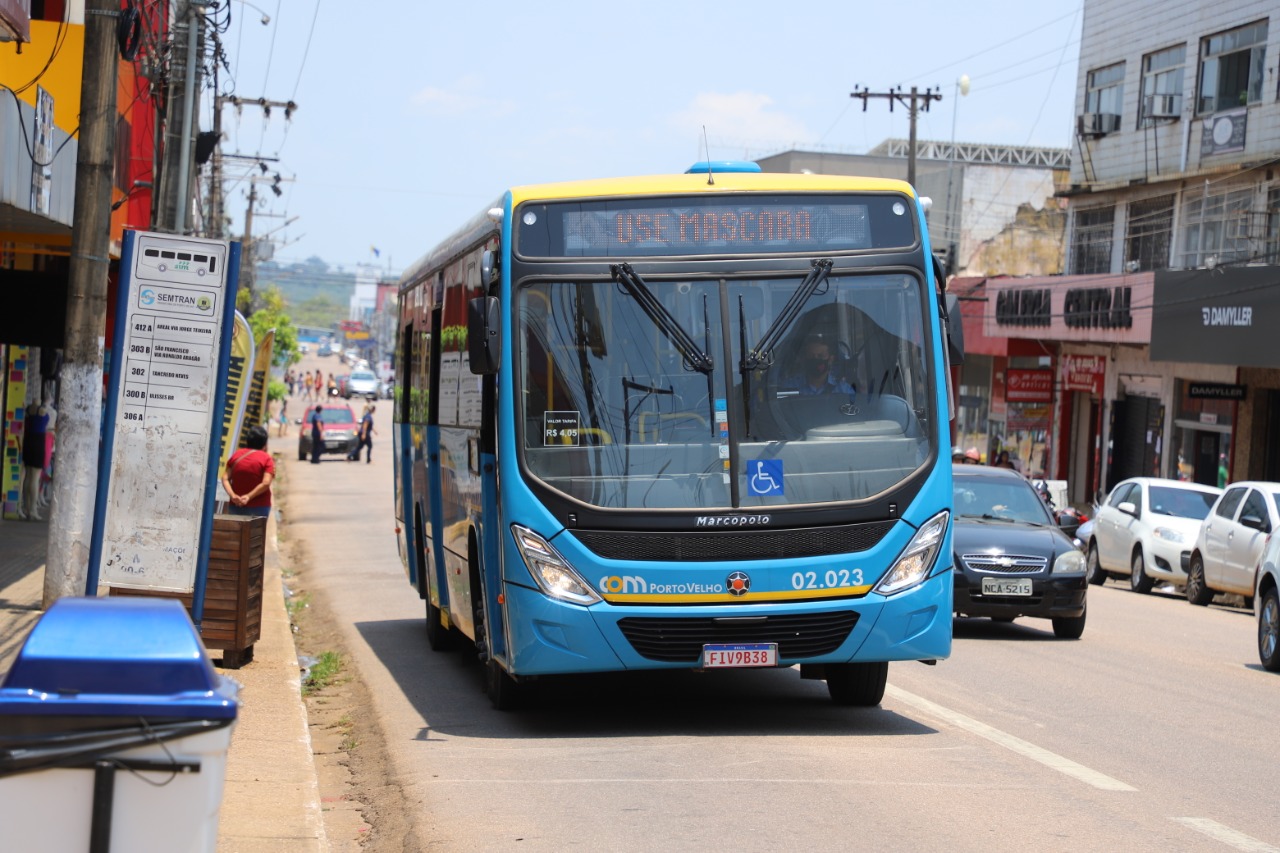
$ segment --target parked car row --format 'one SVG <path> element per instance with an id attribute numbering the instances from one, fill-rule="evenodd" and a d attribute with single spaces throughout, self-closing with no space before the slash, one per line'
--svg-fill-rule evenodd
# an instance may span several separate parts
<path id="1" fill-rule="evenodd" d="M 1205 606 L 1219 593 L 1240 594 L 1257 615 L 1259 658 L 1266 669 L 1280 672 L 1280 592 L 1276 591 L 1280 568 L 1280 537 L 1271 536 L 1280 526 L 1280 482 L 1242 481 L 1223 488 L 1158 478 L 1136 477 L 1118 483 L 1098 508 L 1091 527 L 1082 527 L 1080 535 L 1087 553 L 1087 577 L 1091 584 L 1103 584 L 1109 576 L 1126 578 L 1133 591 L 1147 594 L 1158 579 L 1182 588 L 1189 603 Z"/>

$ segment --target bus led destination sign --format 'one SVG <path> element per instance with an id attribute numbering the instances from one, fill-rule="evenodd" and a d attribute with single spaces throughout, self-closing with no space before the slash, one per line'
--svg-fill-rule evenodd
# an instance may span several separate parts
<path id="1" fill-rule="evenodd" d="M 630 257 L 650 255 L 690 255 L 771 252 L 815 252 L 912 247 L 917 242 L 913 206 L 906 197 L 889 195 L 810 198 L 782 197 L 770 194 L 727 200 L 723 197 L 664 199 L 630 199 L 624 205 L 607 202 L 560 203 L 523 206 L 519 216 L 518 251 L 525 257 Z"/>

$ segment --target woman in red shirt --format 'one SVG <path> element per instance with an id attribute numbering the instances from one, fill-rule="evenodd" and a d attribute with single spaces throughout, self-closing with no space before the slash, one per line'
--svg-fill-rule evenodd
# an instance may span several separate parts
<path id="1" fill-rule="evenodd" d="M 271 484 L 274 478 L 275 468 L 271 455 L 265 451 L 268 437 L 266 429 L 258 424 L 249 429 L 245 444 L 229 458 L 222 480 L 222 484 L 229 497 L 228 513 L 234 515 L 269 516 L 271 511 Z"/>

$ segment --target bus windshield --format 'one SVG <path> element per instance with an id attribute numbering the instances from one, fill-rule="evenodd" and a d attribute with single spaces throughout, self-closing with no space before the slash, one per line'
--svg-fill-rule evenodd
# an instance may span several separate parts
<path id="1" fill-rule="evenodd" d="M 535 480 L 569 497 L 604 509 L 750 508 L 869 499 L 902 482 L 934 455 L 934 383 L 922 348 L 926 339 L 924 283 L 913 274 L 844 272 L 825 263 L 809 274 L 703 279 L 654 274 L 624 286 L 615 277 L 589 281 L 537 280 L 516 288 L 518 408 L 524 470 Z"/>

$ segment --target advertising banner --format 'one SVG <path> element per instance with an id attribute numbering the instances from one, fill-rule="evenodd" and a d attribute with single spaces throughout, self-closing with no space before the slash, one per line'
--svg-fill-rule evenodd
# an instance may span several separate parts
<path id="1" fill-rule="evenodd" d="M 1106 366 L 1106 356 L 1098 355 L 1064 354 L 1060 359 L 1062 389 L 1067 392 L 1086 392 L 1100 398 L 1103 394 Z"/>
<path id="2" fill-rule="evenodd" d="M 1156 272 L 1150 356 L 1152 360 L 1272 368 L 1280 367 L 1280 348 L 1275 347 L 1275 331 L 1280 323 L 1280 266 L 1243 266 L 1210 270 L 1160 271 Z"/>
<path id="3" fill-rule="evenodd" d="M 223 470 L 230 455 L 234 450 L 239 437 L 246 405 L 250 373 L 255 353 L 255 347 L 252 331 L 242 314 L 236 310 L 234 317 L 234 325 L 228 369 L 225 404 L 222 413 L 222 435 L 218 466 L 219 473 Z"/>
<path id="4" fill-rule="evenodd" d="M 25 427 L 25 403 L 27 366 L 29 347 L 16 345 L 9 347 L 6 382 L 0 382 L 0 389 L 4 389 L 4 433 L 3 466 L 0 472 L 0 494 L 3 498 L 3 519 L 16 521 L 19 517 L 22 464 L 21 442 Z"/>
<path id="5" fill-rule="evenodd" d="M 245 401 L 244 413 L 239 426 L 237 446 L 242 446 L 247 438 L 247 431 L 251 426 L 264 424 L 267 418 L 266 401 L 266 384 L 268 380 L 274 340 L 274 328 L 265 333 L 262 341 L 257 345 Z"/>

